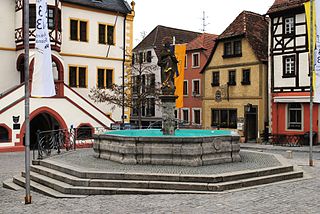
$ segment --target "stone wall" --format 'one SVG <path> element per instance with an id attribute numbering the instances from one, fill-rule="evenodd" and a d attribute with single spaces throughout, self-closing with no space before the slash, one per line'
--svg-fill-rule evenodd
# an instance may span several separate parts
<path id="1" fill-rule="evenodd" d="M 192 137 L 185 138 L 171 137 L 123 137 L 107 135 L 95 135 L 94 145 L 93 146 L 96 157 L 114 161 L 125 164 L 144 164 L 167 165 L 198 166 L 232 162 L 237 162 L 241 160 L 239 153 L 240 149 L 239 140 L 239 136 L 198 137 L 200 138 Z"/>

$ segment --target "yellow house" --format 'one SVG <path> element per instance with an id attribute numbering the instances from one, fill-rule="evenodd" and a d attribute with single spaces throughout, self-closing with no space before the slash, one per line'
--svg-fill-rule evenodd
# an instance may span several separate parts
<path id="1" fill-rule="evenodd" d="M 261 15 L 247 11 L 243 11 L 218 38 L 210 58 L 202 71 L 203 85 L 203 101 L 202 105 L 203 115 L 203 128 L 222 128 L 238 130 L 240 134 L 244 136 L 246 140 L 255 141 L 267 130 L 268 114 L 267 96 L 268 92 L 267 85 L 267 73 L 268 21 Z"/>

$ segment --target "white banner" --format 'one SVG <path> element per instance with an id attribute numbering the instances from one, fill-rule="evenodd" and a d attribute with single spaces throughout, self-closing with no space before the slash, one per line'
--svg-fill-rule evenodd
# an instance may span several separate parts
<path id="1" fill-rule="evenodd" d="M 315 73 L 316 75 L 315 74 L 316 81 L 315 79 L 314 96 L 314 102 L 319 103 L 320 103 L 320 20 L 320 0 L 315 0 L 314 3 L 315 1 L 316 24 L 315 22 L 316 28 L 316 39 L 315 44 L 316 42 L 316 48 L 314 54 Z"/>
<path id="2" fill-rule="evenodd" d="M 32 78 L 32 87 L 31 96 L 38 97 L 51 97 L 56 95 L 54 82 L 52 70 L 52 66 L 51 49 L 47 23 L 47 0 L 36 0 L 36 42 L 35 49 L 36 47 L 34 66 L 34 70 Z"/>

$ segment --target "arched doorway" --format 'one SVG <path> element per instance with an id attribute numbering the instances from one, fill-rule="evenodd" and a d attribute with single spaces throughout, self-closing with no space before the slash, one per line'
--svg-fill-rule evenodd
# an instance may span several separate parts
<path id="1" fill-rule="evenodd" d="M 30 114 L 30 149 L 37 148 L 37 132 L 38 130 L 43 131 L 47 131 L 61 129 L 67 129 L 67 126 L 65 122 L 61 116 L 55 111 L 47 107 L 41 107 Z M 24 123 L 21 129 L 21 135 L 20 142 L 23 142 L 23 145 L 25 145 L 25 123 Z"/>
<path id="2" fill-rule="evenodd" d="M 46 131 L 57 130 L 61 128 L 61 127 L 58 121 L 48 113 L 40 113 L 30 121 L 30 148 L 37 148 L 37 131 Z"/>

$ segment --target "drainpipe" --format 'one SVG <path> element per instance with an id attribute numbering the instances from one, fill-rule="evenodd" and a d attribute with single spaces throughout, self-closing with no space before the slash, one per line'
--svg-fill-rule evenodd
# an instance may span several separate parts
<path id="1" fill-rule="evenodd" d="M 126 16 L 124 17 L 123 28 L 123 56 L 122 73 L 122 118 L 122 124 L 124 124 L 125 114 L 125 105 L 124 107 L 125 101 L 125 89 L 124 83 L 125 85 L 125 68 L 126 52 Z"/>

